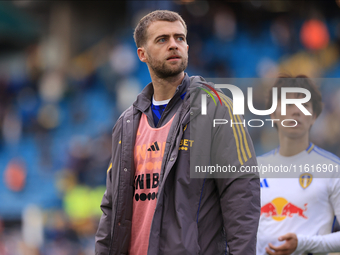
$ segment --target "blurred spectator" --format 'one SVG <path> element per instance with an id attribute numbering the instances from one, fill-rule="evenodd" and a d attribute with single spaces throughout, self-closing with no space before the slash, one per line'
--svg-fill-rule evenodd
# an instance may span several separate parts
<path id="1" fill-rule="evenodd" d="M 12 159 L 8 164 L 6 169 L 4 173 L 4 180 L 7 187 L 11 190 L 15 192 L 17 192 L 21 191 L 25 187 L 26 177 L 26 169 L 24 164 L 21 160 L 17 159 Z"/>

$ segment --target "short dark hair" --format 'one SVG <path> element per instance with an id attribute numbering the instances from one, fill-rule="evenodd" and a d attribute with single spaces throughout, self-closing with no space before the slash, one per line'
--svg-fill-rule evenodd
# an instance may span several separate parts
<path id="1" fill-rule="evenodd" d="M 156 21 L 167 21 L 171 22 L 180 21 L 184 27 L 185 29 L 185 33 L 187 33 L 187 27 L 184 21 L 181 16 L 177 13 L 172 11 L 164 10 L 157 10 L 148 14 L 141 19 L 137 25 L 134 31 L 134 38 L 137 48 L 138 48 L 144 45 L 147 39 L 147 30 L 151 23 L 152 23 Z"/>
<path id="2" fill-rule="evenodd" d="M 311 92 L 311 97 L 310 102 L 311 100 L 313 110 L 313 114 L 317 118 L 320 114 L 322 110 L 323 106 L 322 105 L 322 98 L 321 94 L 319 90 L 309 77 L 305 75 L 299 75 L 295 76 L 295 77 L 288 74 L 281 74 L 277 79 L 275 83 L 271 89 L 270 90 L 267 98 L 267 102 L 266 109 L 269 109 L 272 105 L 272 88 L 276 87 L 277 89 L 278 87 L 278 99 L 282 98 L 281 97 L 281 88 L 284 87 L 293 87 L 304 88 Z"/>

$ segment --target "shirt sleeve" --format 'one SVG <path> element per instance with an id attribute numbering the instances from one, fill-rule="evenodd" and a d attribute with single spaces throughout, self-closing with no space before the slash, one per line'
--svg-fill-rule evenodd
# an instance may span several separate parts
<path id="1" fill-rule="evenodd" d="M 297 235 L 298 241 L 298 245 L 296 251 L 297 253 L 300 252 L 319 253 L 338 252 L 340 251 L 340 232 L 337 232 L 325 235 L 307 236 L 301 235 Z"/>
<path id="2" fill-rule="evenodd" d="M 337 232 L 324 235 L 307 236 L 303 235 L 297 235 L 298 239 L 298 245 L 296 251 L 297 252 L 323 253 L 334 252 L 340 252 L 340 232 Z M 340 178 L 331 178 L 330 181 L 329 191 L 330 193 L 329 198 L 331 203 L 334 210 L 334 214 L 336 215 L 337 219 L 340 219 Z"/>

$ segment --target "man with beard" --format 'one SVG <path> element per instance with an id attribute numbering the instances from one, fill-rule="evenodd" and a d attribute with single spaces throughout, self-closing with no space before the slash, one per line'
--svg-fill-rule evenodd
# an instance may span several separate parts
<path id="1" fill-rule="evenodd" d="M 258 175 L 254 174 L 233 173 L 224 175 L 224 178 L 218 178 L 213 174 L 204 174 L 202 178 L 191 178 L 191 167 L 195 162 L 223 166 L 231 165 L 238 169 L 242 166 L 252 166 L 257 164 L 252 143 L 248 133 L 244 126 L 216 128 L 209 122 L 210 118 L 220 119 L 237 118 L 230 113 L 233 104 L 221 91 L 217 91 L 201 77 L 190 77 L 184 72 L 188 62 L 188 47 L 186 39 L 187 30 L 185 22 L 177 13 L 169 11 L 154 11 L 141 19 L 136 28 L 134 34 L 139 59 L 147 64 L 152 81 L 143 89 L 132 106 L 121 115 L 113 129 L 112 140 L 112 157 L 107 173 L 107 188 L 100 206 L 103 212 L 96 235 L 96 255 L 119 254 L 141 255 L 152 254 L 225 254 L 229 250 L 230 254 L 240 255 L 255 254 L 256 235 L 260 210 L 260 185 Z M 211 88 L 222 103 L 215 106 L 213 100 L 207 100 L 207 115 L 201 115 L 199 103 L 204 93 L 204 86 Z M 191 158 L 195 159 L 190 166 Z"/>

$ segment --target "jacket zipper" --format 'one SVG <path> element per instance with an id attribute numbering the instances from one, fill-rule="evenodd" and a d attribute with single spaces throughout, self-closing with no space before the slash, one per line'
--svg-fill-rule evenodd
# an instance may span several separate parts
<path id="1" fill-rule="evenodd" d="M 173 138 L 178 131 L 180 126 L 181 126 L 183 119 L 185 118 L 186 114 L 182 114 L 184 115 L 179 120 L 175 129 L 173 133 L 172 140 L 170 142 L 171 144 L 167 155 L 165 156 L 167 157 L 165 163 L 165 164 L 161 172 L 161 176 L 162 178 L 160 180 L 160 185 L 164 184 L 163 183 L 164 176 L 165 170 L 171 156 L 171 152 L 173 151 L 173 147 L 175 146 L 174 142 L 176 139 L 175 137 L 173 140 Z M 187 109 L 183 109 L 183 111 L 187 112 Z"/>

